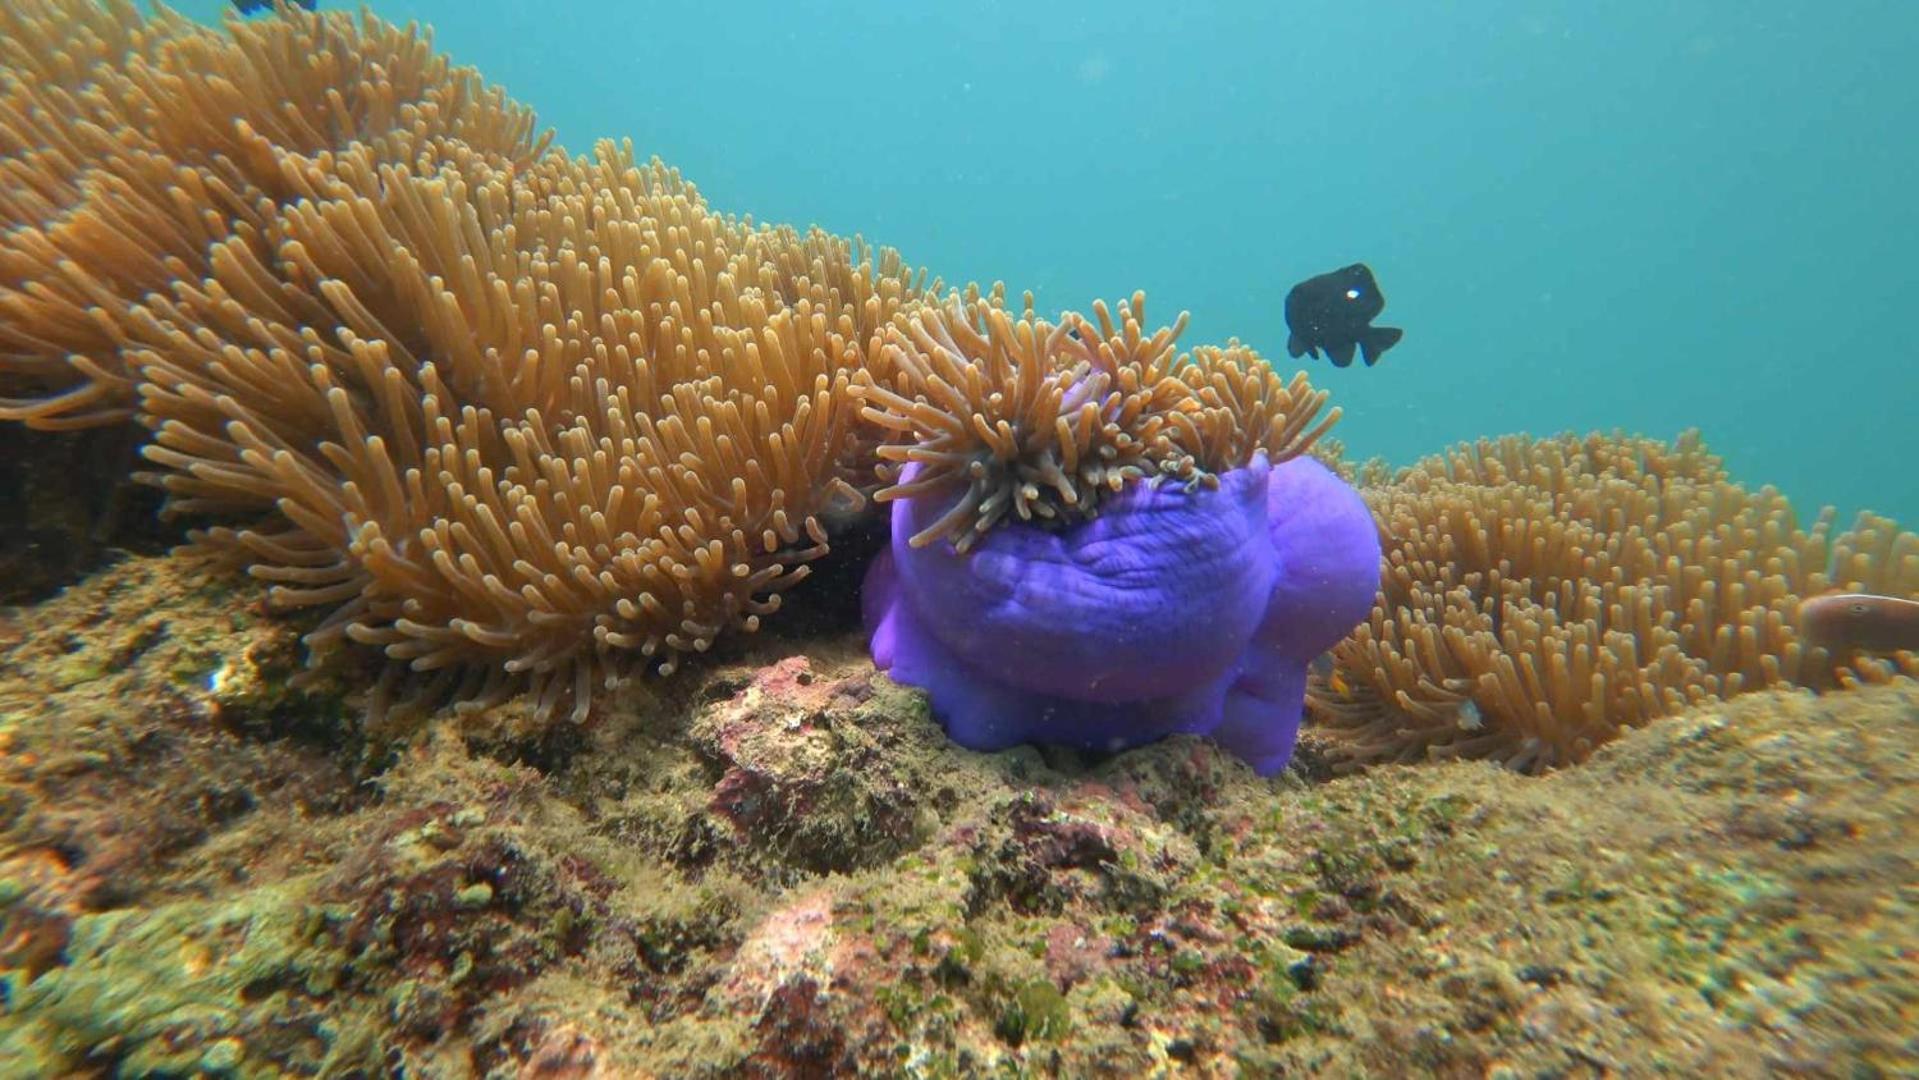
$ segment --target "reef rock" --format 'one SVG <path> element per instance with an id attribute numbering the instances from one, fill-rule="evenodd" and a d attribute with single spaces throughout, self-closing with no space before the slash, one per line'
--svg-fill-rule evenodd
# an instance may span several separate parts
<path id="1" fill-rule="evenodd" d="M 1912 887 L 1919 808 L 1919 686 L 1908 681 L 1847 693 L 1752 695 L 1633 731 L 1576 768 L 1531 778 L 1477 763 L 1384 768 L 1321 783 L 1296 772 L 1268 781 L 1206 741 L 1182 736 L 1106 759 L 1020 748 L 983 756 L 949 744 L 917 694 L 875 673 L 854 636 L 802 645 L 776 640 L 687 679 L 630 690 L 569 739 L 515 740 L 511 704 L 490 717 L 438 716 L 395 744 L 372 738 L 338 698 L 283 689 L 298 656 L 291 628 L 255 618 L 251 594 L 167 560 L 132 560 L 14 618 L 0 661 L 0 1060 L 24 1074 L 645 1076 L 1004 1075 L 1893 1075 L 1911 1069 L 1919 953 Z"/>

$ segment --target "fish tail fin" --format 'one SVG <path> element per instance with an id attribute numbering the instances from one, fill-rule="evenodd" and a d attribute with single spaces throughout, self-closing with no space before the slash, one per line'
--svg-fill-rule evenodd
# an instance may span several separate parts
<path id="1" fill-rule="evenodd" d="M 1400 341 L 1403 335 L 1403 329 L 1390 327 L 1371 327 L 1361 339 L 1359 345 L 1366 365 L 1370 367 L 1375 364 L 1383 353 Z"/>

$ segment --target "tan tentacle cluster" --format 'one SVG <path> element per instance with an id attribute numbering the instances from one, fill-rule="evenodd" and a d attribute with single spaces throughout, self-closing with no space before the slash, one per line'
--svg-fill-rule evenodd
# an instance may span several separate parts
<path id="1" fill-rule="evenodd" d="M 422 35 L 371 18 L 295 13 L 212 32 L 166 15 L 147 23 L 129 7 L 37 0 L 0 16 L 7 29 L 58 41 L 63 19 L 82 29 L 48 80 L 24 65 L 6 70 L 0 126 L 10 146 L 33 148 L 28 193 L 2 205 L 19 240 L 0 265 L 0 379 L 39 391 L 0 405 L 0 416 L 41 427 L 80 426 L 133 413 L 155 433 L 146 453 L 174 511 L 226 521 L 195 536 L 269 582 L 274 603 L 329 612 L 309 639 L 317 659 L 355 641 L 390 660 L 374 708 L 395 692 L 425 701 L 485 702 L 531 688 L 542 714 L 584 715 L 593 688 L 645 661 L 665 671 L 728 632 L 754 630 L 827 543 L 820 515 L 861 502 L 850 480 L 871 476 L 870 435 L 860 434 L 849 382 L 920 289 L 900 260 L 822 233 L 760 226 L 714 213 L 676 172 L 607 143 L 590 160 L 543 152 L 529 113 L 432 52 Z"/>
<path id="2" fill-rule="evenodd" d="M 1387 540 L 1381 596 L 1370 620 L 1333 651 L 1333 672 L 1313 685 L 1309 713 L 1335 760 L 1346 766 L 1437 757 L 1493 758 L 1517 769 L 1538 770 L 1579 761 L 1619 733 L 1698 702 L 1774 685 L 1822 687 L 1919 673 L 1919 657 L 1831 656 L 1799 635 L 1797 606 L 1832 587 L 1919 597 L 1919 537 L 1871 515 L 1835 537 L 1830 513 L 1803 530 L 1781 494 L 1733 485 L 1694 433 L 1674 443 L 1598 434 L 1536 440 L 1515 436 L 1460 446 L 1366 492 Z"/>
<path id="3" fill-rule="evenodd" d="M 0 9 L 0 232 L 0 366 L 0 418 L 51 430 L 121 421 L 131 415 L 137 390 L 123 363 L 134 310 L 146 296 L 208 274 L 211 254 L 228 244 L 261 245 L 279 209 L 305 195 L 314 178 L 289 171 L 289 157 L 322 174 L 347 147 L 426 173 L 448 157 L 477 155 L 502 168 L 533 161 L 544 148 L 531 112 L 433 51 L 427 36 L 371 17 L 298 12 L 211 32 L 166 11 L 146 19 L 129 3 L 23 0 Z"/>
<path id="4" fill-rule="evenodd" d="M 459 696 L 486 700 L 530 682 L 548 707 L 568 693 L 579 715 L 594 683 L 624 672 L 628 656 L 654 658 L 663 671 L 732 630 L 754 630 L 827 543 L 818 515 L 861 498 L 846 481 L 852 437 L 848 373 L 909 294 L 903 282 L 852 262 L 852 248 L 822 237 L 736 225 L 708 212 L 676 174 L 606 145 L 593 162 L 551 157 L 514 178 L 473 160 L 426 177 L 366 159 L 335 163 L 329 184 L 290 209 L 275 229 L 272 263 L 244 244 L 215 253 L 213 277 L 143 311 L 143 335 L 165 344 L 131 354 L 157 438 L 148 453 L 178 507 L 198 512 L 263 512 L 265 525 L 206 532 L 206 543 L 239 552 L 283 604 L 336 606 L 312 642 L 322 652 L 343 637 L 376 647 L 414 672 L 440 672 Z M 841 288 L 857 277 L 865 294 L 857 307 L 802 269 L 832 263 Z"/>
<path id="5" fill-rule="evenodd" d="M 1056 323 L 1034 316 L 1029 296 L 1021 316 L 1007 311 L 1003 291 L 974 291 L 901 315 L 890 328 L 881 360 L 855 375 L 865 419 L 895 434 L 896 442 L 879 448 L 890 484 L 877 493 L 881 502 L 930 493 L 954 498 L 949 510 L 909 542 L 921 546 L 944 538 L 962 551 L 1004 519 L 1057 525 L 1096 516 L 1102 499 L 1131 482 L 1168 480 L 1211 485 L 1219 471 L 1243 465 L 1261 450 L 1280 461 L 1304 452 L 1337 418 L 1337 409 L 1313 428 L 1326 394 L 1311 390 L 1303 374 L 1284 382 L 1253 351 L 1237 345 L 1180 356 L 1174 348 L 1188 316 L 1147 335 L 1143 328 L 1145 296 L 1138 292 L 1114 311 L 1095 302 L 1093 319 L 1069 312 Z M 909 480 L 901 475 L 906 464 L 918 466 Z"/>

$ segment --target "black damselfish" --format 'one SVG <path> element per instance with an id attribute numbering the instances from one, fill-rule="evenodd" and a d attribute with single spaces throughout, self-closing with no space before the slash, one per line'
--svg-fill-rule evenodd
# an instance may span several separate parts
<path id="1" fill-rule="evenodd" d="M 235 6 L 240 13 L 249 15 L 264 10 L 271 10 L 274 6 L 274 0 L 233 0 Z M 314 11 L 318 0 L 291 0 L 293 5 L 308 11 Z"/>
<path id="2" fill-rule="evenodd" d="M 1369 268 L 1361 262 L 1313 277 L 1294 286 L 1285 297 L 1284 314 L 1290 333 L 1286 350 L 1295 359 L 1307 354 L 1320 355 L 1322 351 L 1338 367 L 1350 366 L 1356 346 L 1368 366 L 1374 365 L 1382 354 L 1401 339 L 1403 330 L 1390 327 L 1373 327 L 1368 324 L 1383 311 L 1386 302 Z"/>

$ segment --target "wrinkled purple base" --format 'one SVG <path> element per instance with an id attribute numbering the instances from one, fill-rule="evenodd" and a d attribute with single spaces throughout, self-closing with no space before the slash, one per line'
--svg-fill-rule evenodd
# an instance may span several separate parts
<path id="1" fill-rule="evenodd" d="M 1291 757 L 1301 717 L 1307 666 L 1369 614 L 1379 584 L 1380 545 L 1373 521 L 1358 493 L 1319 463 L 1302 457 L 1272 469 L 1263 459 L 1221 476 L 1218 490 L 1187 493 L 1175 485 L 1135 485 L 1104 503 L 1099 517 L 1064 531 L 1002 525 L 960 557 L 944 541 L 913 550 L 905 541 L 944 512 L 940 499 L 907 499 L 893 504 L 891 549 L 876 560 L 865 581 L 863 603 L 875 663 L 897 681 L 927 690 L 935 713 L 956 743 L 986 752 L 1030 741 L 1111 751 L 1182 733 L 1208 735 L 1266 775 L 1282 769 Z"/>

